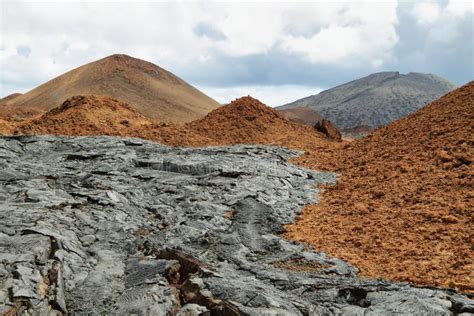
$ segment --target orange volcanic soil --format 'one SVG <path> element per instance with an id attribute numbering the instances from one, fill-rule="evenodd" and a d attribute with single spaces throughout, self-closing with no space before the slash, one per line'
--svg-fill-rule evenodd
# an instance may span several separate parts
<path id="1" fill-rule="evenodd" d="M 324 140 L 324 135 L 316 131 L 311 127 L 290 121 L 279 112 L 265 105 L 259 101 L 251 97 L 243 97 L 235 100 L 230 104 L 217 109 L 211 112 L 202 119 L 188 123 L 186 127 L 205 137 L 212 139 L 211 143 L 206 145 L 254 144 L 259 144 L 282 145 L 294 148 L 300 148 L 305 144 L 327 143 Z"/>
<path id="2" fill-rule="evenodd" d="M 287 226 L 285 237 L 310 244 L 317 249 L 347 260 L 357 266 L 363 276 L 408 281 L 418 284 L 458 288 L 463 291 L 474 293 L 474 167 L 474 82 L 471 82 L 414 113 L 375 132 L 367 138 L 347 144 L 337 145 L 323 152 L 308 152 L 295 160 L 301 165 L 309 168 L 333 170 L 341 174 L 337 185 L 326 189 L 320 204 L 307 206 L 295 224 Z"/>
<path id="3" fill-rule="evenodd" d="M 46 134 L 69 135 L 124 135 L 132 128 L 138 128 L 145 125 L 151 124 L 151 121 L 139 113 L 127 104 L 109 97 L 95 96 L 75 96 L 68 99 L 60 106 L 35 119 L 27 120 L 19 124 L 15 131 L 19 134 Z"/>

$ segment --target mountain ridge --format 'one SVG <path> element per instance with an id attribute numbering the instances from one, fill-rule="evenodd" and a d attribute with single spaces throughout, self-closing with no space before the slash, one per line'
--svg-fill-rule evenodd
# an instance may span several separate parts
<path id="1" fill-rule="evenodd" d="M 362 125 L 366 125 L 375 128 L 382 126 L 413 112 L 440 97 L 455 88 L 453 84 L 437 75 L 412 72 L 405 74 L 396 71 L 375 73 L 337 86 L 307 97 L 300 99 L 276 108 L 280 110 L 286 110 L 297 107 L 308 107 L 330 120 L 338 127 L 342 129 L 355 128 Z"/>

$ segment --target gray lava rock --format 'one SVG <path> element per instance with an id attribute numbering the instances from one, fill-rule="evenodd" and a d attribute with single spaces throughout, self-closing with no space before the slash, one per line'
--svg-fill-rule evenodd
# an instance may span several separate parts
<path id="1" fill-rule="evenodd" d="M 335 182 L 335 174 L 309 171 L 292 165 L 286 161 L 297 152 L 275 147 L 249 146 L 197 149 L 171 148 L 143 140 L 108 137 L 43 137 L 0 137 L 0 166 L 7 166 L 0 175 L 0 312 L 27 315 L 83 314 L 194 315 L 308 315 L 347 314 L 353 315 L 414 314 L 444 315 L 474 312 L 473 300 L 449 290 L 418 288 L 405 284 L 358 278 L 356 269 L 344 261 L 319 253 L 305 250 L 303 246 L 281 239 L 283 225 L 292 222 L 305 203 L 317 203 L 317 184 Z M 300 272 L 277 268 L 275 263 L 290 260 L 301 260 L 323 266 L 319 272 Z"/>

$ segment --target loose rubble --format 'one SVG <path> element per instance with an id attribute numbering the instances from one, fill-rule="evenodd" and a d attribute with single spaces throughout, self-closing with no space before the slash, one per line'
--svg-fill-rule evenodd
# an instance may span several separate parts
<path id="1" fill-rule="evenodd" d="M 225 148 L 187 149 L 173 148 L 138 139 L 110 137 L 34 137 L 0 137 L 0 313 L 24 315 L 102 314 L 175 315 L 294 315 L 349 314 L 353 315 L 408 314 L 447 315 L 474 312 L 474 301 L 452 291 L 429 288 L 416 288 L 406 284 L 358 278 L 356 268 L 343 261 L 308 250 L 304 246 L 279 238 L 284 224 L 292 223 L 304 204 L 317 202 L 317 184 L 334 183 L 335 174 L 302 169 L 286 162 L 297 152 L 275 147 L 239 146 Z M 285 262 L 311 265 L 312 272 L 285 269 Z"/>

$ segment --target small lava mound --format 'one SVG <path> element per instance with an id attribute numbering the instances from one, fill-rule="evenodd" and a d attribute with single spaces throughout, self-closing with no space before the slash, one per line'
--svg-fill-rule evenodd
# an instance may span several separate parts
<path id="1" fill-rule="evenodd" d="M 324 169 L 340 172 L 341 176 L 336 186 L 328 188 L 322 197 L 320 204 L 306 207 L 296 224 L 287 226 L 286 236 L 291 239 L 311 244 L 317 249 L 355 264 L 365 276 L 407 281 L 417 284 L 450 287 L 474 294 L 474 233 L 473 211 L 474 207 L 474 85 L 473 81 L 406 117 L 374 132 L 366 138 L 316 152 L 307 152 L 296 160 L 300 165 L 315 169 Z"/>
<path id="2" fill-rule="evenodd" d="M 202 136 L 212 139 L 212 145 L 249 144 L 260 144 L 281 145 L 291 147 L 303 147 L 303 143 L 319 143 L 324 140 L 324 135 L 316 131 L 312 127 L 290 121 L 281 113 L 265 105 L 256 99 L 246 96 L 235 100 L 229 104 L 221 107 L 211 112 L 203 118 L 186 124 L 187 127 Z"/>
<path id="3" fill-rule="evenodd" d="M 139 113 L 127 104 L 107 96 L 92 96 L 75 96 L 70 98 L 65 101 L 58 107 L 53 109 L 39 117 L 29 120 L 23 122 L 15 129 L 14 133 L 19 134 L 44 134 L 67 135 L 110 135 L 125 136 L 129 130 L 151 124 L 152 122 Z"/>
<path id="4" fill-rule="evenodd" d="M 0 120 L 0 132 L 7 134 L 40 135 L 44 134 L 78 136 L 86 136 L 103 135 L 129 137 L 139 137 L 174 146 L 195 145 L 204 145 L 212 141 L 200 136 L 180 124 L 166 123 L 151 120 L 141 114 L 130 105 L 121 101 L 105 96 L 88 95 L 90 96 L 75 96 L 68 99 L 61 105 L 36 118 L 22 121 L 12 128 L 14 122 L 4 121 L 10 125 L 3 126 Z"/>

